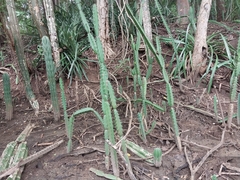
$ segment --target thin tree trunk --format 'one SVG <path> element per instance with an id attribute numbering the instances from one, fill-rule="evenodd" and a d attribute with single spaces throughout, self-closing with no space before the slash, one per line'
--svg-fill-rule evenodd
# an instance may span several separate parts
<path id="1" fill-rule="evenodd" d="M 108 12 L 109 14 L 108 5 L 108 0 L 97 0 L 98 17 L 99 23 L 99 33 L 100 39 L 102 43 L 104 51 L 106 57 L 112 56 L 114 53 L 111 48 L 110 44 L 109 27 L 109 23 Z"/>
<path id="2" fill-rule="evenodd" d="M 224 0 L 218 0 L 216 1 L 217 11 L 217 21 L 223 21 L 223 15 L 225 11 L 225 7 Z"/>
<path id="3" fill-rule="evenodd" d="M 47 36 L 47 29 L 43 21 L 41 20 L 43 19 L 41 14 L 40 12 L 39 3 L 38 5 L 38 0 L 29 0 L 29 8 L 32 15 L 32 17 L 37 28 L 41 38 L 44 36 Z"/>
<path id="4" fill-rule="evenodd" d="M 6 0 L 7 7 L 9 18 L 10 23 L 10 27 L 14 40 L 14 42 L 18 59 L 19 66 L 24 80 L 26 92 L 27 97 L 32 107 L 35 111 L 36 116 L 39 112 L 39 105 L 37 100 L 36 99 L 31 87 L 29 73 L 26 64 L 24 55 L 24 51 L 23 46 L 24 48 L 22 41 L 19 28 L 19 24 L 15 13 L 16 12 L 15 7 L 14 0 Z"/>
<path id="5" fill-rule="evenodd" d="M 50 38 L 50 40 L 53 52 L 53 55 L 56 67 L 59 71 L 60 65 L 60 56 L 58 40 L 55 21 L 55 16 L 54 11 L 53 4 L 52 0 L 43 0 L 46 16 L 48 27 Z"/>
<path id="6" fill-rule="evenodd" d="M 200 8 L 200 10 L 197 23 L 197 28 L 195 37 L 195 41 L 193 54 L 192 61 L 192 69 L 191 78 L 193 82 L 195 82 L 198 74 L 201 73 L 203 73 L 205 70 L 207 65 L 206 65 L 208 53 L 208 48 L 206 40 L 207 38 L 207 31 L 209 15 L 210 13 L 212 0 L 202 0 Z"/>
<path id="7" fill-rule="evenodd" d="M 178 23 L 181 24 L 188 24 L 189 22 L 189 20 L 187 16 L 189 15 L 189 10 L 190 8 L 188 0 L 177 0 L 177 5 L 178 17 L 179 15 L 178 19 Z"/>
<path id="8" fill-rule="evenodd" d="M 59 0 L 52 0 L 54 9 L 54 11 L 58 9 L 57 8 L 61 5 L 60 4 Z"/>
<path id="9" fill-rule="evenodd" d="M 146 35 L 151 42 L 152 42 L 152 31 L 151 20 L 149 6 L 149 0 L 141 0 L 141 3 L 143 15 L 144 19 L 143 17 L 143 24 L 144 30 L 146 34 Z"/>
<path id="10" fill-rule="evenodd" d="M 6 16 L 4 12 L 0 12 L 0 23 L 2 24 L 2 28 L 3 32 L 6 36 L 6 38 L 11 48 L 12 52 L 13 52 L 15 51 L 14 46 L 14 42 L 12 34 L 9 28 L 6 27 L 9 27 L 9 24 L 7 20 Z"/>

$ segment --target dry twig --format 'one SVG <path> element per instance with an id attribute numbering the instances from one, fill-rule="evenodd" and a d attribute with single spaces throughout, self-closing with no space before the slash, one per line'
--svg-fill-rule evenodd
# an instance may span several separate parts
<path id="1" fill-rule="evenodd" d="M 220 168 L 218 176 L 226 175 L 239 176 L 240 176 L 240 168 L 236 167 L 230 165 L 230 163 L 222 163 L 221 167 Z M 235 171 L 237 172 L 222 172 L 223 167 L 224 167 L 230 170 Z"/>
<path id="2" fill-rule="evenodd" d="M 224 138 L 226 129 L 226 127 L 225 127 L 222 133 L 221 139 L 220 143 L 207 152 L 206 154 L 194 169 L 193 168 L 191 163 L 188 157 L 187 152 L 186 146 L 184 146 L 184 151 L 187 162 L 189 164 L 189 168 L 191 173 L 191 178 L 189 179 L 193 180 L 196 178 L 194 178 L 196 173 L 206 160 L 212 153 L 222 146 L 224 142 Z"/>

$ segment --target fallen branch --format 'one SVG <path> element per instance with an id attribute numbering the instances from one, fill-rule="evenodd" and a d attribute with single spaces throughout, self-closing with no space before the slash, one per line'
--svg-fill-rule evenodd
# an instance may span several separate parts
<path id="1" fill-rule="evenodd" d="M 218 176 L 218 177 L 223 175 L 234 176 L 240 176 L 240 168 L 234 167 L 232 166 L 228 163 L 222 163 L 222 164 L 219 171 Z M 230 170 L 236 171 L 238 172 L 223 172 L 223 169 L 227 169 L 226 168 Z"/>
<path id="2" fill-rule="evenodd" d="M 180 103 L 178 104 L 186 108 L 190 109 L 194 111 L 202 114 L 213 118 L 216 118 L 216 115 L 209 112 L 208 111 L 196 108 L 193 106 L 188 105 L 184 105 Z M 221 118 L 223 117 L 217 116 L 218 119 L 223 121 L 225 120 Z"/>
<path id="3" fill-rule="evenodd" d="M 63 140 L 61 140 L 49 146 L 34 154 L 25 158 L 20 161 L 15 165 L 6 169 L 1 172 L 0 173 L 0 179 L 6 176 L 10 175 L 20 168 L 20 167 L 25 165 L 26 164 L 35 160 L 46 154 L 56 148 L 61 144 L 63 143 Z"/>
<path id="4" fill-rule="evenodd" d="M 184 146 L 184 151 L 187 162 L 188 163 L 191 174 L 191 176 L 190 180 L 194 180 L 196 178 L 194 178 L 196 173 L 206 160 L 211 154 L 222 146 L 224 142 L 224 138 L 226 129 L 226 127 L 225 127 L 222 133 L 221 139 L 220 143 L 207 152 L 206 154 L 194 169 L 193 168 L 191 163 L 188 157 L 187 152 L 186 146 Z"/>

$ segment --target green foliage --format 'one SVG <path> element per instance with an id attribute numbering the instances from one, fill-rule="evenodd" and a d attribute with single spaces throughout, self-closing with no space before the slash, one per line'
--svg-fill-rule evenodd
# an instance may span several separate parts
<path id="1" fill-rule="evenodd" d="M 88 80 L 85 70 L 87 66 L 86 62 L 90 60 L 84 57 L 84 52 L 89 49 L 89 44 L 87 38 L 87 33 L 85 29 L 84 30 L 85 23 L 83 23 L 79 17 L 80 15 L 76 5 L 73 1 L 72 3 L 65 3 L 60 7 L 58 9 L 56 13 L 56 20 L 57 28 L 58 32 L 59 46 L 62 50 L 61 55 L 61 60 L 62 72 L 67 75 L 71 82 L 73 77 L 79 77 L 81 80 L 84 76 Z M 83 4 L 84 11 L 89 14 L 91 10 L 91 7 L 88 1 Z M 91 31 L 92 25 L 91 23 L 91 29 L 88 25 L 88 31 Z M 92 19 L 88 15 L 88 20 Z"/>
<path id="2" fill-rule="evenodd" d="M 110 82 L 108 80 L 108 72 L 104 60 L 104 53 L 102 45 L 99 37 L 98 26 L 97 8 L 95 4 L 93 6 L 93 17 L 94 27 L 96 38 L 93 37 L 92 33 L 88 30 L 89 25 L 82 10 L 82 7 L 79 0 L 77 2 L 80 15 L 86 30 L 88 33 L 88 38 L 91 46 L 94 51 L 98 57 L 100 69 L 100 90 L 102 98 L 102 108 L 104 116 L 103 121 L 105 142 L 105 152 L 106 150 L 105 165 L 108 170 L 109 168 L 109 161 L 111 158 L 112 169 L 113 167 L 113 172 L 115 176 L 119 176 L 119 172 L 117 152 L 114 148 L 109 146 L 109 144 L 114 145 L 116 144 L 115 138 L 112 113 L 111 110 L 112 107 L 115 120 L 115 125 L 118 133 L 122 138 L 123 132 L 121 122 L 116 107 L 116 100 L 113 89 Z M 122 139 L 122 146 L 121 146 L 125 160 L 128 165 L 127 169 L 130 176 L 134 177 L 131 169 L 131 165 L 128 158 L 124 139 Z M 109 157 L 110 154 L 110 159 Z"/>
<path id="3" fill-rule="evenodd" d="M 186 71 L 187 64 L 187 60 L 189 60 L 193 51 L 194 45 L 194 38 L 192 30 L 191 31 L 190 26 L 189 24 L 185 32 L 181 30 L 179 32 L 178 30 L 176 31 L 178 35 L 177 36 L 176 35 L 177 39 L 175 39 L 171 36 L 169 37 L 160 37 L 161 42 L 163 42 L 172 46 L 176 48 L 173 49 L 175 49 L 173 55 L 169 64 L 168 69 L 169 72 L 172 71 L 170 74 L 171 74 L 173 78 L 186 77 L 187 75 L 187 69 Z M 173 69 L 173 63 L 175 67 Z"/>
<path id="4" fill-rule="evenodd" d="M 218 56 L 219 55 L 215 54 L 215 63 L 213 67 L 211 67 L 211 66 L 213 59 L 213 53 L 212 46 L 210 46 L 211 52 L 210 60 L 209 64 L 205 73 L 202 77 L 203 79 L 210 71 L 211 70 L 212 72 L 209 80 L 208 87 L 208 92 L 209 94 L 213 83 L 213 79 L 216 71 L 217 70 L 218 62 Z"/>
<path id="5" fill-rule="evenodd" d="M 52 52 L 50 42 L 48 37 L 44 36 L 42 39 L 42 44 L 45 60 L 47 73 L 48 83 L 50 90 L 52 104 L 53 108 L 54 116 L 55 121 L 58 121 L 60 118 L 60 112 L 59 108 L 57 92 L 56 88 L 55 71 L 55 65 L 52 58 Z"/>
<path id="6" fill-rule="evenodd" d="M 78 115 L 86 113 L 93 112 L 98 119 L 101 123 L 103 126 L 104 121 L 98 112 L 97 113 L 94 109 L 90 108 L 83 108 L 81 109 L 80 109 L 74 112 L 70 117 L 70 118 L 67 119 L 65 123 L 68 140 L 67 152 L 69 153 L 72 149 L 72 140 L 74 125 L 75 117 Z"/>
<path id="7" fill-rule="evenodd" d="M 172 0 L 163 0 L 159 1 L 159 3 L 160 9 L 162 13 L 162 14 L 168 23 L 173 23 L 176 19 L 177 14 L 177 10 L 176 1 Z M 155 1 L 149 1 L 149 3 L 150 13 L 153 18 L 153 25 L 155 25 L 157 31 L 157 26 L 160 24 L 162 24 L 162 20 L 163 19 L 159 18 L 159 13 L 157 8 L 156 7 Z"/>
<path id="8" fill-rule="evenodd" d="M 4 73 L 3 76 L 3 85 L 4 95 L 4 99 L 6 107 L 6 117 L 4 117 L 8 120 L 11 120 L 13 115 L 13 108 L 12 97 L 11 93 L 10 78 L 8 74 L 6 73 Z"/>
<path id="9" fill-rule="evenodd" d="M 168 83 L 169 83 L 169 78 L 167 73 L 165 69 L 165 63 L 161 53 L 159 46 L 156 51 L 156 49 L 146 36 L 142 27 L 133 14 L 132 11 L 128 5 L 126 5 L 126 10 L 128 14 L 132 20 L 134 24 L 142 36 L 143 39 L 146 46 L 148 46 L 149 49 L 155 57 L 162 71 L 163 77 L 165 82 Z M 171 109 L 171 115 L 173 123 L 175 136 L 176 142 L 178 147 L 180 151 L 182 150 L 178 127 L 175 112 L 172 106 Z M 168 102 L 170 105 L 171 103 L 172 97 L 173 97 L 171 89 L 169 89 L 170 91 L 168 95 L 171 95 L 166 98 L 168 98 Z M 156 0 L 156 5 L 158 5 L 158 3 Z M 170 103 L 169 102 L 170 100 Z"/>
<path id="10" fill-rule="evenodd" d="M 19 22 L 20 30 L 21 33 L 31 37 L 38 36 L 37 34 L 37 30 L 31 17 L 30 19 L 30 15 L 31 16 L 28 5 L 28 1 L 26 0 L 22 0 L 20 1 L 15 1 L 16 10 L 16 14 Z"/>
<path id="11" fill-rule="evenodd" d="M 235 60 L 233 64 L 234 66 L 233 71 L 230 82 L 230 101 L 228 113 L 229 118 L 228 119 L 228 127 L 231 128 L 231 126 L 233 115 L 234 106 L 234 102 L 236 98 L 237 92 L 238 79 L 240 70 L 239 71 L 240 67 L 240 36 L 238 40 L 237 53 L 237 58 L 236 56 Z"/>
<path id="12" fill-rule="evenodd" d="M 105 179 L 116 180 L 122 180 L 122 179 L 113 175 L 104 173 L 103 171 L 98 170 L 94 168 L 90 168 L 89 170 L 97 175 L 97 176 L 107 178 Z"/>
<path id="13" fill-rule="evenodd" d="M 239 1 L 231 0 L 225 0 L 225 4 L 224 2 L 225 7 L 224 20 L 228 21 L 231 20 L 235 20 L 240 19 L 239 10 L 240 12 L 240 3 Z"/>
<path id="14" fill-rule="evenodd" d="M 68 138 L 67 152 L 69 153 L 72 149 L 72 140 L 74 124 L 75 116 L 85 113 L 93 112 L 96 116 L 98 119 L 102 124 L 103 126 L 103 120 L 99 114 L 99 113 L 94 110 L 95 109 L 89 108 L 84 108 L 76 111 L 72 114 L 70 118 L 68 118 L 67 109 L 66 98 L 64 88 L 64 83 L 61 77 L 59 80 L 61 92 L 61 97 L 64 114 L 65 127 L 67 136 Z"/>
<path id="15" fill-rule="evenodd" d="M 137 86 L 141 86 L 142 82 L 141 81 L 141 74 L 139 62 L 139 53 L 138 53 L 140 46 L 140 39 L 141 37 L 139 33 L 137 33 L 137 39 L 135 43 L 132 34 L 131 37 L 131 43 L 133 51 L 134 65 L 134 67 L 131 72 L 134 79 L 134 99 L 136 102 L 137 96 Z M 136 108 L 136 103 L 135 106 Z"/>

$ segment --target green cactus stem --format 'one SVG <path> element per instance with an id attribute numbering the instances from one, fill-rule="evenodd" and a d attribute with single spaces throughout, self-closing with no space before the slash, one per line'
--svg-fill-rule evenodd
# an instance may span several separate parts
<path id="1" fill-rule="evenodd" d="M 48 82 L 50 90 L 51 98 L 53 109 L 54 117 L 55 121 L 58 121 L 60 118 L 60 112 L 59 108 L 57 92 L 56 88 L 55 73 L 56 68 L 55 67 L 52 57 L 52 52 L 50 42 L 48 37 L 47 36 L 43 36 L 42 41 L 43 50 L 45 59 L 47 74 Z"/>
<path id="2" fill-rule="evenodd" d="M 160 148 L 155 148 L 153 154 L 154 160 L 153 158 L 154 164 L 156 167 L 160 167 L 162 163 L 162 152 Z"/>
<path id="3" fill-rule="evenodd" d="M 13 116 L 13 106 L 11 92 L 10 82 L 10 78 L 8 74 L 6 73 L 4 73 L 3 76 L 3 82 L 4 88 L 3 86 L 4 92 L 4 99 L 6 107 L 6 120 L 11 120 Z"/>

